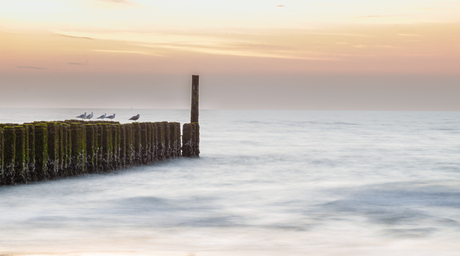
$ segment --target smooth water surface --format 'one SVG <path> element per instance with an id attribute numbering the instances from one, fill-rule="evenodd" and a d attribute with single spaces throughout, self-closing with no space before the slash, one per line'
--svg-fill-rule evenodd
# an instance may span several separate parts
<path id="1" fill-rule="evenodd" d="M 0 255 L 181 255 L 185 256 L 242 255 L 458 255 L 460 246 L 460 113 L 454 112 L 250 111 L 201 110 L 200 114 L 201 130 L 201 159 L 178 159 L 101 175 L 89 175 L 62 180 L 14 186 L 0 187 Z M 81 114 L 86 110 L 66 109 L 1 109 L 0 122 L 24 122 L 36 120 L 61 120 Z M 122 122 L 139 112 L 143 121 L 170 121 L 189 122 L 189 110 L 99 110 L 95 115 L 116 112 Z"/>

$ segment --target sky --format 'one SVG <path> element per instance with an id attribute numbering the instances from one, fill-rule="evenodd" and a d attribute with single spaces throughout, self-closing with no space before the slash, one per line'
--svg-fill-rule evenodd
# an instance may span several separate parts
<path id="1" fill-rule="evenodd" d="M 354 0 L 245 0 L 220 1 L 186 0 L 161 1 L 147 0 L 0 0 L 0 107 L 123 108 L 189 108 L 191 75 L 200 75 L 200 107 L 206 109 L 290 109 L 313 110 L 435 110 L 460 111 L 460 1 L 428 0 L 388 0 L 384 1 Z"/>

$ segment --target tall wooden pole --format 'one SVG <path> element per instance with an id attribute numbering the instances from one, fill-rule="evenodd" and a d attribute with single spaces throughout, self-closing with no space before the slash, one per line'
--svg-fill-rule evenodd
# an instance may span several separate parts
<path id="1" fill-rule="evenodd" d="M 198 123 L 199 121 L 198 116 L 199 118 L 199 76 L 197 75 L 193 75 L 192 78 L 192 92 L 191 111 L 191 123 Z"/>

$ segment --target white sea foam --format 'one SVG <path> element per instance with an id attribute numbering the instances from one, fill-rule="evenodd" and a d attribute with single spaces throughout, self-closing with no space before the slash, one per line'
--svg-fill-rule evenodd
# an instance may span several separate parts
<path id="1" fill-rule="evenodd" d="M 344 112 L 310 111 L 205 111 L 201 112 L 201 159 L 179 159 L 102 175 L 90 175 L 55 181 L 16 186 L 0 187 L 0 254 L 58 255 L 184 255 L 378 255 L 457 255 L 459 250 L 460 218 L 460 112 Z M 0 122 L 17 122 L 32 121 L 35 116 L 45 120 L 61 120 L 85 110 L 10 110 L 2 109 Z M 189 111 L 133 110 L 148 121 L 188 121 Z M 131 110 L 117 110 L 117 116 L 132 116 Z M 101 110 L 95 113 L 113 112 L 113 110 Z"/>

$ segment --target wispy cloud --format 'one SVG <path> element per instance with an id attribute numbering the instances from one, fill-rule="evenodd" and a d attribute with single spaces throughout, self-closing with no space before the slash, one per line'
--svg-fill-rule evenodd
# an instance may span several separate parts
<path id="1" fill-rule="evenodd" d="M 79 63 L 73 62 L 69 62 L 66 64 L 73 65 L 87 65 L 84 63 Z"/>
<path id="2" fill-rule="evenodd" d="M 55 35 L 56 35 L 69 38 L 79 39 L 94 40 L 95 40 L 94 38 L 82 36 L 73 36 L 59 33 L 55 33 Z"/>
<path id="3" fill-rule="evenodd" d="M 17 68 L 28 69 L 42 70 L 46 70 L 46 68 L 31 66 L 17 66 Z"/>
<path id="4" fill-rule="evenodd" d="M 96 49 L 91 50 L 95 52 L 113 53 L 117 53 L 132 54 L 138 54 L 143 55 L 156 56 L 160 57 L 161 55 L 154 53 L 145 51 L 129 50 L 114 50 Z"/>
<path id="5" fill-rule="evenodd" d="M 399 15 L 369 15 L 356 17 L 354 17 L 358 19 L 373 18 L 384 18 L 397 17 L 406 16 L 401 14 Z"/>
<path id="6" fill-rule="evenodd" d="M 287 7 L 284 5 L 276 5 L 276 7 Z"/>
<path id="7" fill-rule="evenodd" d="M 124 0 L 98 0 L 96 1 L 107 2 L 111 3 L 124 4 L 131 4 L 129 5 L 133 4 L 132 2 Z"/>

